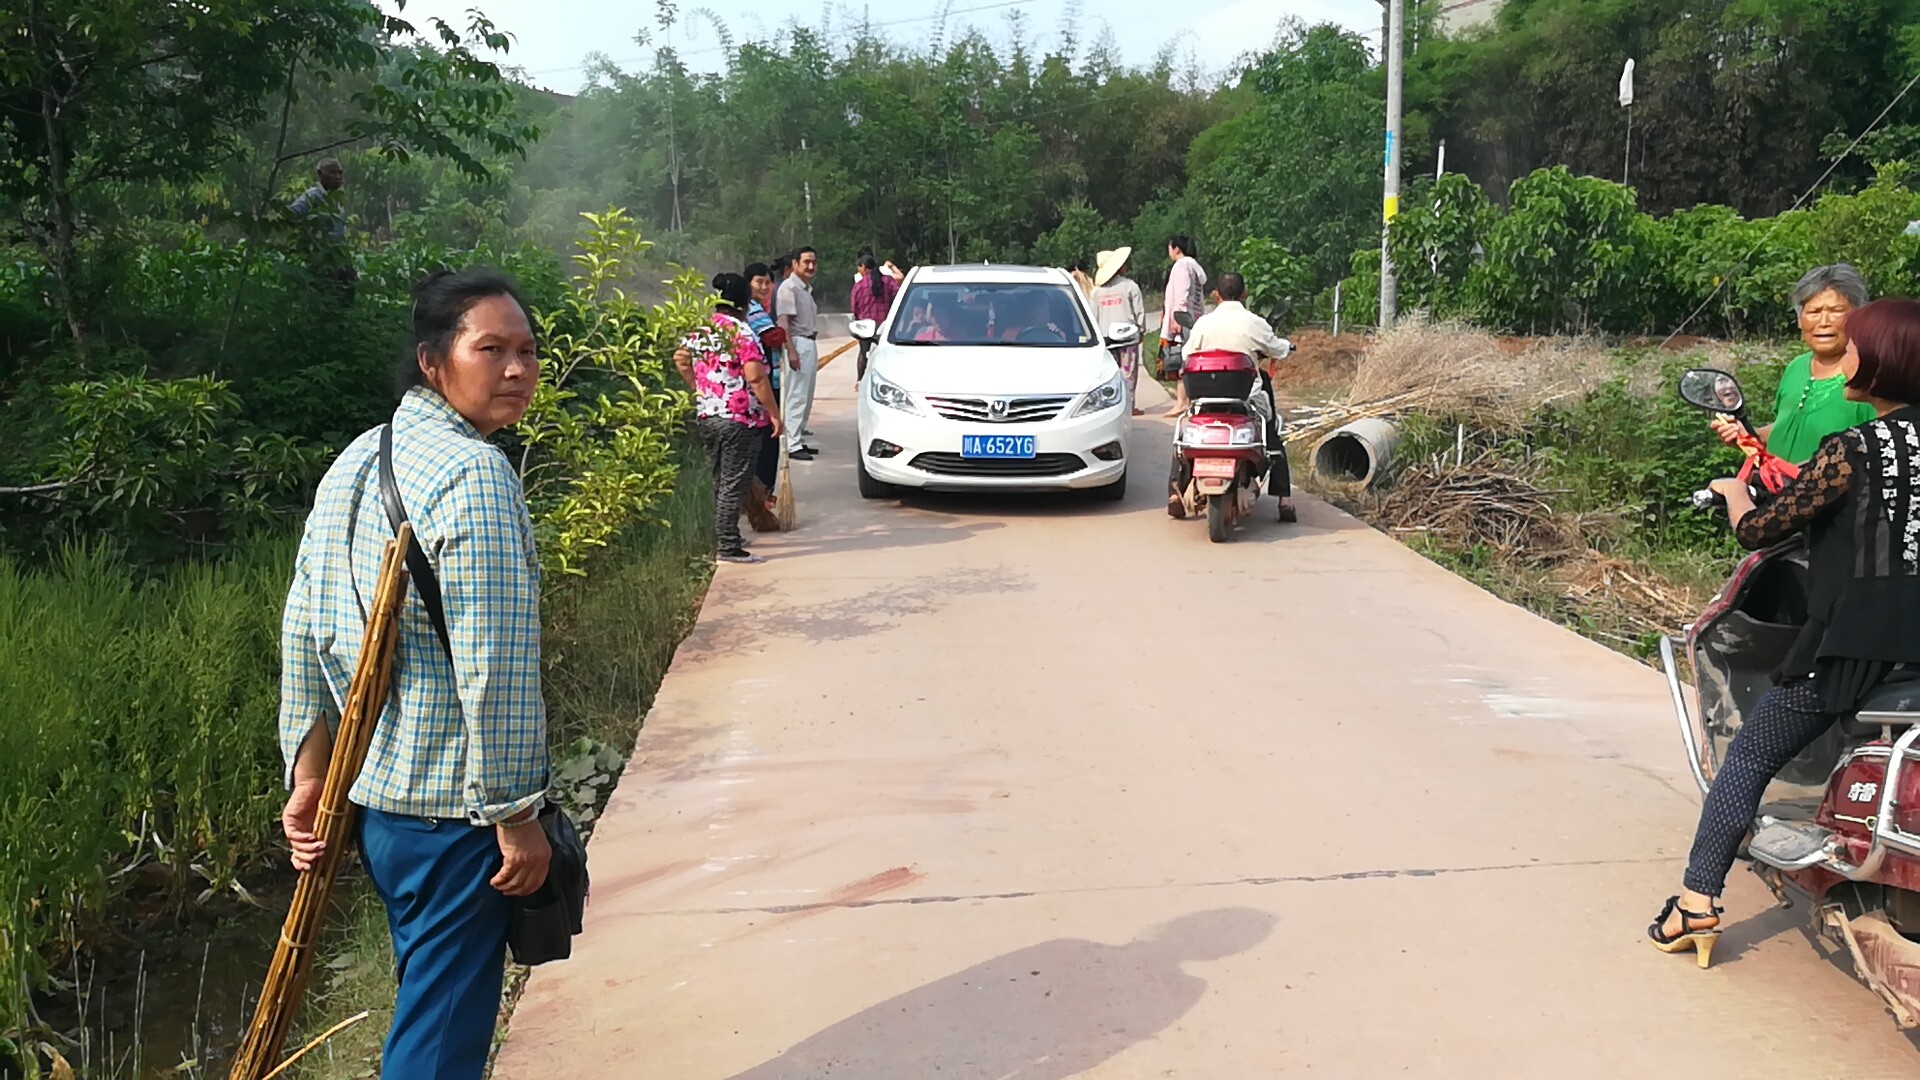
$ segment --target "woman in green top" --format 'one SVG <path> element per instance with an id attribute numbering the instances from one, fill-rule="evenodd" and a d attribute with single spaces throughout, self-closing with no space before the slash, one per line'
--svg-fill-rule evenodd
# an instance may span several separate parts
<path id="1" fill-rule="evenodd" d="M 1810 460 L 1823 438 L 1876 418 L 1871 405 L 1847 400 L 1840 362 L 1847 351 L 1846 314 L 1868 302 L 1867 286 L 1859 273 L 1848 264 L 1837 264 L 1813 269 L 1800 280 L 1793 293 L 1802 339 L 1810 350 L 1790 361 L 1781 375 L 1773 423 L 1758 428 L 1770 454 L 1798 465 Z M 1715 434 L 1729 446 L 1736 445 L 1745 431 L 1730 417 L 1717 417 L 1712 423 Z"/>

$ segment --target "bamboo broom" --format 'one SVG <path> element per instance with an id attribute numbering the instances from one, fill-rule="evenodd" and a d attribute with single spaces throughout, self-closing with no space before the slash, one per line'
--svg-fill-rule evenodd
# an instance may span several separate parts
<path id="1" fill-rule="evenodd" d="M 410 525 L 404 524 L 386 547 L 359 657 L 335 736 L 316 821 L 316 834 L 326 844 L 318 860 L 299 876 L 291 906 L 261 993 L 255 1016 L 230 1067 L 229 1080 L 258 1080 L 274 1073 L 305 989 L 338 867 L 351 838 L 355 809 L 347 797 L 363 765 L 377 723 L 387 700 L 397 634 L 397 616 L 408 586 L 404 554 L 412 538 Z"/>
<path id="2" fill-rule="evenodd" d="M 774 526 L 780 532 L 790 532 L 797 528 L 798 520 L 786 440 L 783 436 L 774 495 Z M 818 367 L 823 368 L 853 347 L 857 343 L 849 340 L 819 360 Z"/>
<path id="3" fill-rule="evenodd" d="M 776 487 L 774 512 L 779 530 L 783 532 L 791 532 L 797 527 L 798 521 L 791 472 L 789 453 L 783 438 L 780 453 Z"/>

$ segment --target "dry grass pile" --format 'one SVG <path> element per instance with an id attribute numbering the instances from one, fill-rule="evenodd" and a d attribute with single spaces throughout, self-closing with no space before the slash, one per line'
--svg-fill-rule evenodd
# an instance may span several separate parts
<path id="1" fill-rule="evenodd" d="M 1412 412 L 1453 417 L 1487 428 L 1506 430 L 1520 426 L 1530 414 L 1546 403 L 1585 392 L 1600 384 L 1615 367 L 1599 344 L 1581 339 L 1525 340 L 1499 337 L 1459 324 L 1411 319 L 1376 340 L 1358 361 L 1354 377 L 1343 401 L 1298 413 L 1290 423 L 1289 439 L 1311 443 L 1343 425 L 1367 417 L 1393 418 Z"/>
<path id="2" fill-rule="evenodd" d="M 1596 621 L 1629 627 L 1640 634 L 1671 633 L 1698 614 L 1704 600 L 1689 589 L 1665 580 L 1628 561 L 1583 548 L 1575 557 L 1554 568 L 1551 577 L 1562 598 Z"/>
<path id="3" fill-rule="evenodd" d="M 1538 566 L 1586 549 L 1577 515 L 1555 515 L 1550 500 L 1557 492 L 1541 487 L 1534 478 L 1488 454 L 1456 465 L 1446 461 L 1424 462 L 1406 467 L 1392 486 L 1371 497 L 1363 512 L 1374 525 L 1405 539 L 1419 533 L 1454 550 L 1486 549 L 1500 557 Z"/>

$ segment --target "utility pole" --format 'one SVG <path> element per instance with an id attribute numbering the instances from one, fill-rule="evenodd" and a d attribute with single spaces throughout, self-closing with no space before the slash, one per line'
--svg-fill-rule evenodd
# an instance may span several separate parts
<path id="1" fill-rule="evenodd" d="M 807 242 L 812 243 L 814 234 L 810 185 L 810 158 L 806 158 L 809 164 L 806 170 L 808 176 L 803 179 L 803 194 L 807 227 Z M 803 137 L 800 141 L 800 147 L 804 157 L 808 149 L 807 140 Z"/>
<path id="2" fill-rule="evenodd" d="M 1398 210 L 1401 166 L 1401 133 L 1403 105 L 1404 31 L 1405 0 L 1388 0 L 1388 25 L 1384 50 L 1387 84 L 1379 313 L 1380 329 L 1390 328 L 1396 320 L 1397 282 L 1388 247 L 1388 229 Z"/>

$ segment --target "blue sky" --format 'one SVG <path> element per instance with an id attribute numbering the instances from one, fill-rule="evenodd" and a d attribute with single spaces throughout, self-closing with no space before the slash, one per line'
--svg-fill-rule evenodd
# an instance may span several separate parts
<path id="1" fill-rule="evenodd" d="M 1204 73 L 1222 73 L 1241 53 L 1269 42 L 1280 19 L 1293 15 L 1309 22 L 1331 21 L 1379 36 L 1379 0 L 1225 0 L 1221 2 L 1182 3 L 1177 0 L 1106 0 L 1083 4 L 1078 21 L 1086 41 L 1097 37 L 1102 24 L 1110 27 L 1124 57 L 1133 64 L 1149 61 L 1166 41 Z M 596 51 L 630 68 L 646 62 L 649 52 L 634 43 L 635 31 L 654 24 L 654 4 L 645 0 L 407 0 L 403 14 L 417 21 L 433 15 L 463 24 L 467 9 L 477 7 L 518 40 L 507 61 L 526 69 L 532 82 L 569 93 L 581 87 L 585 56 Z M 716 12 L 738 39 L 764 38 L 796 20 L 811 26 L 854 24 L 865 15 L 898 40 L 915 40 L 933 31 L 942 4 L 937 0 L 895 0 L 875 4 L 805 0 L 769 0 L 750 6 L 702 5 L 698 0 L 678 0 L 682 25 L 675 39 L 690 66 L 709 67 L 717 62 L 717 40 L 706 12 Z M 1068 6 L 1059 0 L 950 0 L 949 28 L 967 24 L 1005 40 L 1010 13 L 1023 13 L 1030 38 L 1055 42 Z"/>

